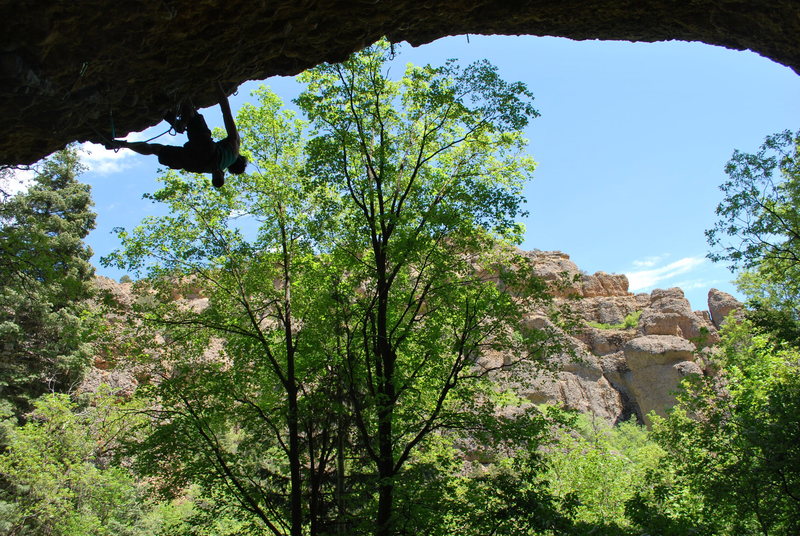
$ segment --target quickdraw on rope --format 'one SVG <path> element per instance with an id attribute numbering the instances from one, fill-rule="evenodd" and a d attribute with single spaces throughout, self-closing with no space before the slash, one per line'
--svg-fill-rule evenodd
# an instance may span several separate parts
<path id="1" fill-rule="evenodd" d="M 111 131 L 111 140 L 113 143 L 116 139 L 115 130 L 115 126 L 113 116 L 113 108 L 110 107 L 109 110 L 110 123 Z M 116 147 L 113 149 L 114 153 L 118 153 L 120 149 L 120 147 Z"/>
<path id="2" fill-rule="evenodd" d="M 109 147 L 115 145 L 116 140 L 110 139 L 102 133 L 93 127 L 89 127 L 100 139 L 104 141 L 104 145 L 105 143 L 108 149 Z M 122 147 L 114 147 L 113 149 L 116 154 Z"/>
<path id="3" fill-rule="evenodd" d="M 164 135 L 168 133 L 172 136 L 178 135 L 177 134 L 177 133 L 174 129 L 172 126 L 165 131 L 144 141 L 144 143 L 147 143 Z"/>
<path id="4" fill-rule="evenodd" d="M 113 117 L 113 113 L 111 110 L 109 114 L 110 118 L 111 137 L 110 139 L 95 129 L 93 127 L 92 129 L 96 134 L 107 142 L 112 145 L 116 142 L 115 127 Z M 171 125 L 170 128 L 144 141 L 143 143 L 147 143 L 169 133 L 172 137 L 178 134 Z M 121 147 L 116 147 L 112 150 L 117 154 L 121 148 Z"/>

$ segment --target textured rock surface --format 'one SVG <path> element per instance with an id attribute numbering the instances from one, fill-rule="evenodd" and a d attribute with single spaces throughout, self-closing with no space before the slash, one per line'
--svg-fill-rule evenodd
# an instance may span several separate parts
<path id="1" fill-rule="evenodd" d="M 625 276 L 601 273 L 586 276 L 564 253 L 535 251 L 524 254 L 533 261 L 535 272 L 555 285 L 555 295 L 564 298 L 574 294 L 583 298 L 570 303 L 580 320 L 607 325 L 602 327 L 593 327 L 587 324 L 568 338 L 575 350 L 575 356 L 555 356 L 558 373 L 550 375 L 514 369 L 505 373 L 502 381 L 532 403 L 554 402 L 583 411 L 589 411 L 611 422 L 624 420 L 632 416 L 646 423 L 649 411 L 661 414 L 674 403 L 673 393 L 682 378 L 689 374 L 712 374 L 697 357 L 699 350 L 718 341 L 717 328 L 710 322 L 713 315 L 720 318 L 740 305 L 732 296 L 713 290 L 709 293 L 709 303 L 719 308 L 709 311 L 693 311 L 680 288 L 657 289 L 650 293 L 630 294 Z M 622 323 L 626 316 L 641 311 L 638 325 L 627 329 L 615 329 L 608 326 Z M 562 279 L 571 283 L 565 285 L 556 284 Z"/>
<path id="2" fill-rule="evenodd" d="M 629 283 L 626 276 L 621 274 L 608 274 L 604 272 L 598 272 L 593 275 L 584 277 L 582 281 L 582 286 L 583 296 L 588 298 L 592 297 L 627 296 L 629 295 L 628 291 Z"/>
<path id="3" fill-rule="evenodd" d="M 667 290 L 657 289 L 652 292 L 649 306 L 643 311 L 640 321 L 642 333 L 646 335 L 672 335 L 698 341 L 703 338 L 705 343 L 716 343 L 718 339 L 712 325 L 693 312 L 681 289 L 677 288 L 665 289 Z"/>
<path id="4" fill-rule="evenodd" d="M 600 0 L 589 2 L 464 0 L 323 1 L 299 0 L 245 1 L 149 0 L 56 2 L 49 0 L 1 0 L 0 14 L 7 22 L 0 38 L 0 112 L 4 120 L 0 129 L 0 163 L 31 163 L 72 141 L 99 140 L 98 132 L 107 135 L 110 130 L 109 112 L 113 110 L 116 134 L 120 136 L 159 123 L 166 108 L 180 98 L 190 98 L 201 108 L 214 103 L 210 81 L 219 79 L 234 84 L 275 75 L 295 74 L 322 61 L 336 61 L 386 35 L 394 42 L 407 41 L 416 46 L 450 34 L 524 34 L 561 36 L 576 39 L 610 39 L 640 41 L 678 40 L 701 41 L 736 49 L 750 49 L 800 71 L 800 5 L 794 0 L 695 0 L 687 3 L 664 0 Z"/>
<path id="5" fill-rule="evenodd" d="M 569 300 L 580 320 L 585 323 L 582 327 L 562 336 L 572 352 L 550 357 L 554 372 L 543 372 L 525 363 L 498 371 L 495 376 L 503 385 L 531 403 L 559 403 L 571 408 L 592 413 L 611 422 L 625 420 L 633 416 L 643 422 L 650 411 L 662 413 L 674 403 L 673 392 L 686 374 L 714 374 L 697 357 L 704 342 L 694 338 L 704 331 L 706 343 L 718 340 L 716 329 L 710 322 L 708 312 L 692 310 L 680 289 L 655 290 L 650 294 L 630 294 L 625 276 L 601 273 L 585 276 L 564 252 L 520 252 L 532 261 L 535 272 L 553 283 L 558 295 L 588 296 L 575 301 Z M 94 390 L 103 382 L 126 396 L 136 388 L 138 377 L 147 377 L 146 372 L 130 366 L 119 368 L 114 356 L 98 351 L 94 369 L 87 377 L 80 390 Z M 132 307 L 131 285 L 118 283 L 103 277 L 95 279 L 98 289 L 120 307 L 120 313 L 109 317 L 111 327 L 130 319 L 124 314 Z M 175 285 L 172 298 L 182 307 L 199 311 L 208 306 L 208 301 L 190 279 Z M 712 290 L 708 302 L 726 306 L 711 313 L 722 318 L 725 313 L 740 306 L 731 295 Z M 542 311 L 532 310 L 522 320 L 530 327 L 539 329 L 555 327 Z M 625 329 L 591 326 L 587 323 L 618 324 L 628 315 L 641 310 L 639 325 Z M 508 356 L 493 352 L 482 356 L 478 364 L 491 368 L 509 364 Z M 214 340 L 200 360 L 225 361 L 224 349 L 220 341 Z M 557 284 L 565 277 L 569 291 Z"/>
<path id="6" fill-rule="evenodd" d="M 741 304 L 731 295 L 716 289 L 710 289 L 708 296 L 708 304 L 711 320 L 716 327 L 719 328 L 727 316 L 733 311 L 741 307 Z"/>
<path id="7" fill-rule="evenodd" d="M 663 415 L 665 409 L 671 407 L 675 401 L 673 393 L 682 379 L 689 374 L 703 374 L 702 370 L 695 362 L 695 346 L 690 342 L 680 337 L 669 335 L 648 335 L 631 340 L 624 348 L 624 357 L 629 370 L 621 374 L 621 384 L 625 386 L 638 407 L 638 413 L 645 423 L 649 422 L 647 415 L 652 411 Z"/>

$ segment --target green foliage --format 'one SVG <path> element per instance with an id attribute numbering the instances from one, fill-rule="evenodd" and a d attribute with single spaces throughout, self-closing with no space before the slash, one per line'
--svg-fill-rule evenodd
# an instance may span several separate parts
<path id="1" fill-rule="evenodd" d="M 139 275 L 137 309 L 143 321 L 130 336 L 132 353 L 160 379 L 148 389 L 159 405 L 138 443 L 137 468 L 159 475 L 164 493 L 195 483 L 214 500 L 208 512 L 228 512 L 247 527 L 278 534 L 396 533 L 418 497 L 431 497 L 438 480 L 422 478 L 434 470 L 425 456 L 443 436 L 489 434 L 496 429 L 496 400 L 487 377 L 492 367 L 482 357 L 492 351 L 505 350 L 511 361 L 536 361 L 553 342 L 547 333 L 524 329 L 518 321 L 534 302 L 546 304 L 545 286 L 509 245 L 520 240 L 521 187 L 535 167 L 519 130 L 534 113 L 526 87 L 502 81 L 485 61 L 462 69 L 453 62 L 439 68 L 409 66 L 399 82 L 384 76 L 389 44 L 381 42 L 340 65 L 323 65 L 301 76 L 308 88 L 297 101 L 311 122 L 311 139 L 304 138 L 308 125 L 283 109 L 280 100 L 265 88 L 256 92 L 257 105 L 243 107 L 238 119 L 244 149 L 258 172 L 233 178 L 224 189 L 212 191 L 192 177 L 170 172 L 161 177 L 164 187 L 150 197 L 169 206 L 168 216 L 149 218 L 131 232 L 121 231 L 124 249 L 105 260 Z M 208 297 L 207 307 L 188 307 L 173 297 L 190 294 Z M 150 341 L 158 335 L 167 340 L 155 352 Z"/>
<path id="2" fill-rule="evenodd" d="M 0 474 L 3 484 L 0 490 L 0 530 L 5 534 L 33 535 L 40 534 L 72 536 L 139 535 L 149 534 L 154 525 L 146 522 L 146 506 L 144 491 L 134 480 L 127 470 L 111 464 L 111 455 L 118 436 L 124 433 L 127 425 L 123 414 L 114 405 L 112 397 L 98 395 L 89 407 L 79 407 L 65 394 L 52 394 L 35 400 L 33 410 L 23 427 L 6 427 L 7 447 L 0 457 Z"/>
<path id="3" fill-rule="evenodd" d="M 510 536 L 566 534 L 573 525 L 572 518 L 574 505 L 571 498 L 565 501 L 553 494 L 548 482 L 542 477 L 547 468 L 547 458 L 542 447 L 552 447 L 551 431 L 555 426 L 564 425 L 571 419 L 564 413 L 548 407 L 545 411 L 531 408 L 512 417 L 504 417 L 497 419 L 501 429 L 493 431 L 492 439 L 504 438 L 505 442 L 481 445 L 477 451 L 481 461 L 467 464 L 449 478 L 441 492 L 435 512 L 442 516 L 436 525 L 418 532 L 428 534 L 462 534 L 470 536 L 481 536 L 487 534 Z M 436 517 L 428 513 L 426 518 Z"/>
<path id="4" fill-rule="evenodd" d="M 583 415 L 578 415 L 574 426 L 560 429 L 555 443 L 547 448 L 545 458 L 548 470 L 542 476 L 552 494 L 563 502 L 573 504 L 571 517 L 575 523 L 572 532 L 581 534 L 583 530 L 596 534 L 621 534 L 632 527 L 626 513 L 626 504 L 637 492 L 647 473 L 657 467 L 664 452 L 650 437 L 646 429 L 630 420 L 613 426 L 602 420 Z"/>
<path id="5" fill-rule="evenodd" d="M 716 210 L 721 220 L 706 233 L 710 244 L 718 249 L 710 257 L 745 269 L 736 282 L 749 300 L 744 322 L 726 324 L 718 357 L 719 376 L 695 378 L 686 385 L 673 412 L 665 419 L 654 419 L 655 437 L 669 453 L 659 474 L 651 474 L 652 491 L 642 493 L 630 505 L 642 528 L 678 534 L 689 534 L 690 520 L 710 533 L 733 534 L 789 535 L 800 532 L 800 457 L 798 416 L 800 408 L 798 301 L 800 217 L 800 133 L 785 132 L 769 136 L 756 154 L 735 153 L 726 168 L 729 178 L 721 187 L 726 197 Z"/>
<path id="6" fill-rule="evenodd" d="M 590 321 L 586 323 L 592 327 L 599 329 L 607 330 L 632 329 L 637 327 L 642 311 L 640 310 L 631 313 L 626 316 L 621 323 L 613 324 L 593 322 Z"/>
<path id="7" fill-rule="evenodd" d="M 743 268 L 749 271 L 740 276 L 739 284 L 744 293 L 770 306 L 795 310 L 800 294 L 800 210 L 800 131 L 793 133 L 788 130 L 768 137 L 757 153 L 749 154 L 736 151 L 725 168 L 729 178 L 720 188 L 726 195 L 715 211 L 720 218 L 713 229 L 706 231 L 709 244 L 717 250 L 708 256 L 715 261 L 728 261 L 732 269 Z"/>
<path id="8" fill-rule="evenodd" d="M 18 415 L 29 409 L 29 400 L 48 390 L 65 390 L 80 376 L 88 362 L 88 350 L 81 336 L 89 329 L 83 301 L 89 297 L 93 269 L 89 263 L 91 251 L 82 241 L 94 226 L 95 215 L 90 209 L 92 205 L 88 187 L 75 179 L 82 169 L 74 148 L 69 148 L 44 161 L 35 177 L 35 183 L 26 191 L 0 202 L 0 267 L 3 277 L 0 287 L 0 397 Z"/>
<path id="9" fill-rule="evenodd" d="M 797 348 L 800 348 L 800 320 L 795 317 L 792 312 L 785 309 L 775 309 L 765 305 L 756 300 L 752 300 L 749 304 L 749 308 L 746 312 L 746 318 L 751 322 L 754 329 L 761 333 L 768 334 L 777 345 L 783 343 L 792 345 Z"/>
<path id="10" fill-rule="evenodd" d="M 520 131 L 534 113 L 526 87 L 501 81 L 494 67 L 483 61 L 462 69 L 453 61 L 441 67 L 408 65 L 399 82 L 386 77 L 389 46 L 383 41 L 338 65 L 323 65 L 300 76 L 309 88 L 296 100 L 316 130 L 309 144 L 309 166 L 315 181 L 329 192 L 320 214 L 321 249 L 331 254 L 332 274 L 338 274 L 325 318 L 331 321 L 321 348 L 340 369 L 360 442 L 378 480 L 376 534 L 393 534 L 397 529 L 394 494 L 403 494 L 405 465 L 433 430 L 471 428 L 478 415 L 491 414 L 486 381 L 488 371 L 474 368 L 489 349 L 506 351 L 511 361 L 529 360 L 547 344 L 543 333 L 522 330 L 518 320 L 527 306 L 545 299 L 542 284 L 530 277 L 531 271 L 505 244 L 518 242 L 522 184 L 535 168 L 532 159 L 523 153 L 525 142 Z M 515 299 L 478 270 L 500 272 L 499 267 L 516 265 L 518 272 L 499 275 L 506 285 L 520 289 Z"/>
<path id="11" fill-rule="evenodd" d="M 718 378 L 698 377 L 686 385 L 678 404 L 666 419 L 654 418 L 654 433 L 657 440 L 669 452 L 667 469 L 678 483 L 674 488 L 701 497 L 699 518 L 720 525 L 720 533 L 733 534 L 791 535 L 800 532 L 800 419 L 800 354 L 796 348 L 778 346 L 766 336 L 753 334 L 753 326 L 748 322 L 729 325 L 724 332 L 719 364 L 721 371 Z"/>

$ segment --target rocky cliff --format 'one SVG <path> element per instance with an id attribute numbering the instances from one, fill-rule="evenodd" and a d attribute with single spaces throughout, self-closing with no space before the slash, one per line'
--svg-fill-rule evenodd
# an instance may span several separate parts
<path id="1" fill-rule="evenodd" d="M 611 422 L 625 420 L 633 416 L 646 424 L 650 410 L 661 414 L 674 403 L 673 393 L 681 379 L 689 374 L 710 374 L 703 357 L 719 339 L 717 330 L 725 317 L 741 305 L 731 296 L 715 289 L 709 290 L 709 311 L 693 311 L 680 288 L 658 289 L 650 293 L 631 294 L 628 290 L 628 281 L 624 275 L 612 275 L 601 272 L 584 276 L 566 254 L 559 252 L 532 252 L 527 254 L 532 259 L 537 274 L 551 281 L 562 279 L 577 281 L 568 288 L 560 288 L 557 295 L 560 301 L 568 300 L 570 295 L 579 299 L 569 301 L 583 325 L 565 335 L 569 340 L 575 355 L 553 356 L 560 364 L 558 371 L 551 375 L 536 373 L 523 368 L 506 371 L 501 374 L 502 381 L 523 397 L 534 403 L 549 402 L 562 403 L 568 407 L 595 414 Z"/>
<path id="2" fill-rule="evenodd" d="M 731 295 L 714 289 L 709 290 L 709 311 L 693 311 L 680 288 L 661 289 L 648 293 L 630 294 L 626 276 L 601 272 L 585 276 L 565 253 L 536 251 L 522 253 L 530 259 L 535 273 L 550 283 L 557 305 L 566 304 L 575 314 L 578 327 L 559 334 L 566 339 L 570 352 L 549 357 L 554 366 L 552 374 L 521 365 L 497 372 L 496 379 L 532 403 L 554 403 L 596 415 L 612 423 L 633 418 L 646 423 L 650 410 L 661 414 L 674 403 L 673 392 L 686 374 L 711 374 L 703 357 L 719 339 L 717 330 L 726 317 L 741 306 Z M 84 382 L 82 390 L 94 390 L 103 382 L 124 394 L 131 394 L 137 385 L 136 372 L 112 366 L 115 357 L 105 353 L 98 356 L 94 367 Z M 107 278 L 99 277 L 96 285 L 122 306 L 123 311 L 132 304 L 130 283 L 117 283 Z M 172 296 L 185 307 L 200 310 L 207 306 L 209 300 L 191 289 L 188 294 Z M 535 326 L 550 323 L 543 311 L 532 310 L 523 321 Z M 492 365 L 501 365 L 505 359 L 503 355 L 487 356 Z M 217 344 L 207 352 L 218 358 L 224 350 Z"/>
<path id="3" fill-rule="evenodd" d="M 223 80 L 232 87 L 247 80 L 294 74 L 324 61 L 336 61 L 386 35 L 393 42 L 407 41 L 416 46 L 450 34 L 521 34 L 559 36 L 575 39 L 606 39 L 640 41 L 680 40 L 699 41 L 736 49 L 750 49 L 800 71 L 800 4 L 794 0 L 625 0 L 500 2 L 495 0 L 357 0 L 201 0 L 83 0 L 79 1 L 25 0 L 0 0 L 0 16 L 6 21 L 0 41 L 0 164 L 24 164 L 33 162 L 72 141 L 99 141 L 113 133 L 121 137 L 159 123 L 164 113 L 180 99 L 192 99 L 198 107 L 214 104 L 213 80 Z"/>

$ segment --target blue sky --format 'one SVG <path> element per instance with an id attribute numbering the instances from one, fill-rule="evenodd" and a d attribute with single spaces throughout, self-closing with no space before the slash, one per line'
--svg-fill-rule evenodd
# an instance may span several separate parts
<path id="1" fill-rule="evenodd" d="M 714 287 L 734 293 L 730 271 L 705 259 L 708 249 L 703 232 L 715 222 L 714 209 L 722 197 L 718 187 L 725 179 L 723 168 L 734 150 L 755 151 L 766 135 L 785 129 L 797 130 L 800 111 L 800 78 L 789 69 L 750 52 L 736 52 L 699 43 L 637 43 L 588 41 L 578 42 L 559 38 L 454 36 L 418 48 L 402 45 L 393 72 L 400 74 L 404 62 L 440 64 L 447 58 L 458 58 L 463 64 L 486 57 L 495 64 L 505 80 L 527 82 L 541 115 L 528 126 L 529 151 L 540 165 L 525 192 L 530 213 L 523 249 L 564 250 L 582 270 L 628 274 L 632 292 L 681 286 L 695 309 L 705 309 L 708 289 Z M 155 208 L 140 197 L 156 188 L 157 160 L 123 150 L 116 154 L 97 146 L 85 146 L 86 160 L 92 170 L 81 177 L 93 187 L 99 226 L 88 238 L 98 258 L 118 247 L 113 227 L 132 227 Z M 300 89 L 292 78 L 276 77 L 263 81 L 288 102 Z M 234 114 L 261 82 L 248 82 L 230 99 Z M 146 139 L 167 129 L 163 123 L 127 139 Z M 222 126 L 221 116 L 215 107 L 203 112 L 211 126 Z M 158 142 L 181 145 L 185 138 L 164 136 Z M 116 278 L 124 274 L 98 266 L 98 273 Z"/>

